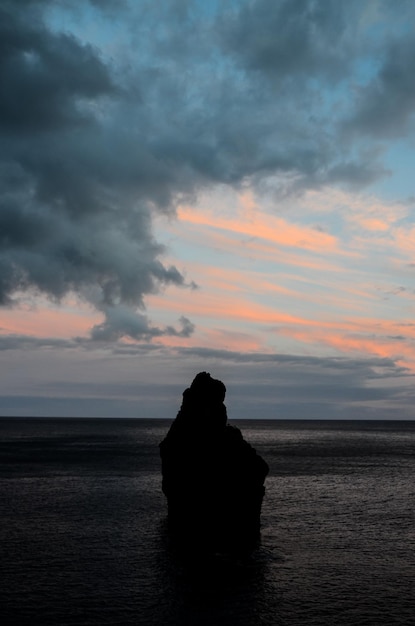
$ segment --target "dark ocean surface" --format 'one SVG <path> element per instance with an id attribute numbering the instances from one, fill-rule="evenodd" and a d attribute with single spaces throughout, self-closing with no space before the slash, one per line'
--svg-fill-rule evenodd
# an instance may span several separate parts
<path id="1" fill-rule="evenodd" d="M 0 553 L 0 623 L 55 625 L 186 625 L 190 626 L 323 625 L 415 625 L 415 422 L 238 422 L 245 437 L 267 461 L 270 467 L 263 507 L 261 545 L 249 559 L 233 559 L 222 556 L 200 559 L 195 544 L 193 562 L 183 561 L 170 544 L 166 529 L 166 504 L 162 493 L 158 447 L 170 424 L 160 420 L 76 420 L 0 419 Z"/>

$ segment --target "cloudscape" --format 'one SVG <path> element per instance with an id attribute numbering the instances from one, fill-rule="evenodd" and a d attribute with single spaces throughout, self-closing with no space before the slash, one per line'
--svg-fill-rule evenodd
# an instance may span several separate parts
<path id="1" fill-rule="evenodd" d="M 413 419 L 415 402 L 415 244 L 414 201 L 415 82 L 413 77 L 415 4 L 385 0 L 241 0 L 228 2 L 181 0 L 160 3 L 143 0 L 0 0 L 0 186 L 0 359 L 2 374 L 0 415 L 136 417 L 175 417 L 182 390 L 198 371 L 208 371 L 226 383 L 230 418 Z"/>

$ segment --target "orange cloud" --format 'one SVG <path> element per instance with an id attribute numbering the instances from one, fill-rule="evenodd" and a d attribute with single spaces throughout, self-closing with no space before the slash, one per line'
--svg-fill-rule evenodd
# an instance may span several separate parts
<path id="1" fill-rule="evenodd" d="M 320 310 L 323 304 L 327 308 L 342 310 L 362 311 L 366 310 L 368 300 L 378 301 L 378 295 L 372 295 L 366 285 L 359 289 L 356 285 L 350 286 L 343 282 L 336 287 L 322 279 L 310 279 L 280 272 L 274 274 L 256 271 L 241 270 L 204 266 L 196 263 L 192 268 L 197 281 L 204 287 L 196 296 L 202 298 L 207 291 L 215 291 L 220 290 L 226 294 L 230 292 L 245 294 L 248 300 L 263 296 L 268 297 L 274 297 L 285 296 L 284 300 L 285 306 L 293 306 L 293 302 L 298 302 L 298 306 L 306 303 L 310 305 L 310 309 L 317 306 Z M 292 286 L 287 287 L 284 282 Z"/>
<path id="2" fill-rule="evenodd" d="M 203 292 L 207 289 L 216 290 L 225 290 L 225 292 L 244 292 L 249 294 L 262 293 L 277 293 L 294 297 L 299 295 L 299 292 L 277 283 L 277 276 L 272 282 L 266 274 L 259 272 L 209 266 L 198 264 L 196 269 L 197 275 L 197 280 L 201 280 L 203 285 Z"/>
<path id="3" fill-rule="evenodd" d="M 395 241 L 397 247 L 401 253 L 403 252 L 411 262 L 415 262 L 415 226 L 411 228 L 397 228 L 394 233 Z"/>
<path id="4" fill-rule="evenodd" d="M 86 335 L 92 326 L 100 322 L 102 318 L 86 311 L 68 311 L 64 309 L 49 309 L 45 307 L 34 309 L 27 307 L 12 310 L 14 311 L 4 310 L 1 312 L 0 323 L 0 334 L 24 334 L 36 337 L 54 337 L 67 339 L 76 336 Z"/>
<path id="5" fill-rule="evenodd" d="M 193 314 L 215 319 L 241 320 L 247 322 L 274 324 L 287 322 L 292 323 L 300 319 L 288 314 L 282 313 L 259 304 L 249 302 L 245 299 L 230 295 L 207 293 L 202 296 L 200 294 L 195 298 L 194 294 L 187 295 L 177 300 L 158 295 L 150 296 L 147 300 L 150 307 L 154 307 L 163 310 L 171 310 L 181 313 L 184 309 L 189 316 Z"/>
<path id="6" fill-rule="evenodd" d="M 230 219 L 207 212 L 199 212 L 190 207 L 182 206 L 178 208 L 178 216 L 180 220 L 193 224 L 232 232 L 255 238 L 259 238 L 286 247 L 294 247 L 318 253 L 329 252 L 343 253 L 339 248 L 337 238 L 327 233 L 321 232 L 312 228 L 289 223 L 282 218 L 262 213 L 255 214 L 255 218 L 248 220 L 242 215 L 238 215 L 235 219 Z"/>
<path id="7" fill-rule="evenodd" d="M 367 230 L 372 231 L 386 231 L 390 229 L 390 224 L 378 218 L 367 218 L 362 216 L 355 220 L 359 225 L 361 227 Z"/>
<path id="8" fill-rule="evenodd" d="M 273 242 L 251 237 L 245 237 L 242 241 L 239 237 L 240 233 L 223 232 L 212 229 L 211 230 L 201 229 L 197 223 L 182 222 L 177 225 L 170 225 L 169 230 L 177 235 L 181 241 L 186 241 L 194 245 L 199 245 L 201 250 L 213 251 L 218 250 L 233 255 L 237 255 L 246 260 L 253 259 L 257 261 L 261 260 L 280 265 L 292 266 L 300 268 L 332 273 L 337 272 L 346 273 L 347 269 L 341 266 L 331 257 L 329 261 L 321 260 L 316 257 L 310 256 L 306 250 L 300 249 L 295 252 L 289 252 L 286 248 L 277 246 Z"/>
<path id="9" fill-rule="evenodd" d="M 347 321 L 343 323 L 327 323 L 321 322 L 320 328 L 313 328 L 312 332 L 307 328 L 285 326 L 278 329 L 278 333 L 288 336 L 303 343 L 328 346 L 342 353 L 376 356 L 382 358 L 391 358 L 415 373 L 415 345 L 411 342 L 407 342 L 401 339 L 399 334 L 394 336 L 389 334 L 391 330 L 398 330 L 393 322 L 380 322 L 372 319 L 372 324 L 366 323 L 361 324 L 356 320 Z M 406 334 L 405 339 L 414 339 L 415 329 L 411 327 L 410 332 Z M 376 334 L 372 333 L 376 327 Z"/>
<path id="10" fill-rule="evenodd" d="M 238 332 L 227 329 L 211 328 L 203 326 L 198 326 L 198 336 L 184 339 L 177 337 L 164 336 L 157 339 L 156 344 L 168 347 L 181 347 L 196 346 L 199 348 L 209 348 L 216 347 L 225 350 L 243 352 L 263 352 L 267 350 L 262 342 L 253 334 Z"/>

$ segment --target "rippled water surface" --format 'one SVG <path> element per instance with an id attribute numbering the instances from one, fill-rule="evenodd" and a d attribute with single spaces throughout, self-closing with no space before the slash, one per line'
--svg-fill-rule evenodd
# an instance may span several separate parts
<path id="1" fill-rule="evenodd" d="M 265 625 L 413 625 L 415 621 L 415 422 L 240 422 L 244 434 L 270 464 L 262 517 L 262 538 L 260 547 L 250 559 L 237 561 L 222 557 L 184 562 L 169 544 L 165 526 L 166 505 L 161 492 L 160 466 L 157 445 L 168 429 L 167 421 L 109 420 L 4 420 L 0 420 L 0 519 L 0 624 L 85 625 Z"/>

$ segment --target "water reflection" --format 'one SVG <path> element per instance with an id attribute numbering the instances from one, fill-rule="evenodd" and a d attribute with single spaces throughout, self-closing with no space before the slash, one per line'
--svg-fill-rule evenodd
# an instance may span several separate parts
<path id="1" fill-rule="evenodd" d="M 200 624 L 213 625 L 230 624 L 244 626 L 259 624 L 277 624 L 278 598 L 274 591 L 273 595 L 269 586 L 271 558 L 261 546 L 249 557 L 239 558 L 219 554 L 213 555 L 199 554 L 196 545 L 193 553 L 182 554 L 172 541 L 168 531 L 167 524 L 164 520 L 160 526 L 161 550 L 159 556 L 159 570 L 162 576 L 163 594 L 165 606 L 159 608 L 164 614 L 159 616 L 160 623 L 175 624 Z"/>

